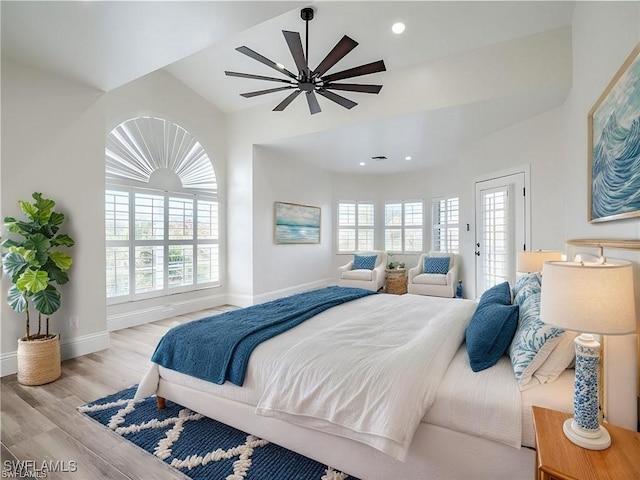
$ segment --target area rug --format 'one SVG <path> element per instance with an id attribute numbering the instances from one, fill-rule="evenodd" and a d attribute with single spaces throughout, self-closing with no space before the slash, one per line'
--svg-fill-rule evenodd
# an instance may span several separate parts
<path id="1" fill-rule="evenodd" d="M 78 411 L 86 415 L 194 480 L 358 480 L 301 455 L 201 415 L 167 400 L 165 410 L 158 410 L 155 396 L 133 401 L 137 386 L 130 388 L 79 407 Z"/>

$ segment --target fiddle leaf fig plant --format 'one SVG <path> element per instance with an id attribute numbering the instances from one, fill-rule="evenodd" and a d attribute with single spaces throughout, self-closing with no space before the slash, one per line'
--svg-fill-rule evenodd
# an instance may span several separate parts
<path id="1" fill-rule="evenodd" d="M 61 304 L 60 293 L 56 287 L 69 281 L 68 271 L 72 264 L 72 258 L 66 253 L 57 249 L 61 247 L 67 248 L 74 245 L 74 240 L 66 234 L 58 233 L 66 215 L 53 210 L 56 204 L 53 200 L 42 197 L 41 193 L 35 192 L 32 196 L 35 201 L 31 203 L 23 201 L 18 202 L 28 222 L 9 217 L 4 218 L 5 227 L 11 233 L 19 235 L 21 239 L 12 238 L 5 240 L 1 245 L 9 251 L 3 255 L 2 264 L 5 272 L 11 279 L 12 284 L 7 296 L 7 302 L 14 311 L 25 314 L 26 324 L 26 340 L 52 337 L 49 331 L 49 317 L 59 309 Z M 29 311 L 31 305 L 38 313 L 38 332 L 31 335 Z M 46 316 L 46 330 L 43 335 L 42 330 L 42 315 Z"/>

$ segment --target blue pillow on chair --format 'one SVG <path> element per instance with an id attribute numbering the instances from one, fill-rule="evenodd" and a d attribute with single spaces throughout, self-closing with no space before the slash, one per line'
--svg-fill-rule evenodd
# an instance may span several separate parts
<path id="1" fill-rule="evenodd" d="M 436 257 L 432 257 L 428 256 L 424 257 L 423 268 L 423 273 L 428 274 L 447 274 L 449 270 L 450 260 L 450 256 Z"/>
<path id="2" fill-rule="evenodd" d="M 353 270 L 360 269 L 373 270 L 375 267 L 377 255 L 354 255 L 354 259 L 352 268 Z"/>

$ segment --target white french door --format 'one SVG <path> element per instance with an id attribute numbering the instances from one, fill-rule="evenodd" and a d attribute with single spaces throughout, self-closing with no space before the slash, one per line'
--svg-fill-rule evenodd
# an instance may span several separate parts
<path id="1" fill-rule="evenodd" d="M 476 242 L 475 248 L 476 260 L 476 294 L 479 298 L 482 293 L 493 286 L 506 281 L 513 287 L 516 276 L 516 252 L 526 249 L 528 234 L 525 195 L 525 173 L 521 172 L 476 183 L 476 230 L 475 234 Z"/>

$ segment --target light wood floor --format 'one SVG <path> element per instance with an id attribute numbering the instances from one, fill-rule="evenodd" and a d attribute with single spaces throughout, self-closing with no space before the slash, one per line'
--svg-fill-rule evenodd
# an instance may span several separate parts
<path id="1" fill-rule="evenodd" d="M 21 386 L 16 379 L 16 374 L 1 378 L 1 470 L 8 462 L 34 460 L 38 469 L 43 461 L 76 462 L 77 472 L 55 473 L 50 471 L 46 479 L 87 480 L 107 479 L 112 480 L 136 479 L 147 480 L 183 479 L 187 478 L 145 452 L 134 447 L 130 443 L 76 411 L 76 407 L 138 383 L 148 368 L 150 358 L 160 337 L 172 326 L 202 317 L 220 313 L 235 308 L 230 305 L 112 332 L 110 349 L 62 362 L 62 377 L 51 384 L 35 387 Z M 5 479 L 4 471 L 0 476 Z"/>

